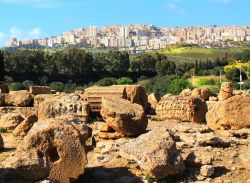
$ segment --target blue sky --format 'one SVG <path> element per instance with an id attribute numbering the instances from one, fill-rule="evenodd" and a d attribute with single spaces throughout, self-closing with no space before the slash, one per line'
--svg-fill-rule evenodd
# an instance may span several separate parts
<path id="1" fill-rule="evenodd" d="M 61 33 L 75 28 L 86 27 L 92 25 L 99 26 L 117 24 L 122 25 L 138 23 L 145 24 L 152 24 L 164 27 L 196 25 L 250 25 L 250 0 L 0 0 L 0 46 L 4 46 L 9 38 L 14 36 L 20 39 L 29 38 L 35 38 L 61 34 Z"/>

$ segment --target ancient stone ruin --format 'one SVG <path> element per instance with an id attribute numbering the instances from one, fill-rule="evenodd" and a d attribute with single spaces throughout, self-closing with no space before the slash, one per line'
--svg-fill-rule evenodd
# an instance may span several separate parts
<path id="1" fill-rule="evenodd" d="M 244 183 L 250 182 L 250 148 L 250 92 L 234 90 L 231 83 L 223 83 L 219 94 L 213 93 L 207 89 L 186 89 L 177 96 L 169 94 L 161 97 L 155 93 L 147 95 L 145 88 L 139 85 L 118 85 L 107 87 L 92 87 L 70 94 L 51 91 L 49 87 L 41 86 L 33 86 L 28 90 L 9 92 L 8 85 L 0 85 L 0 182 L 7 183 L 20 182 L 24 183 L 35 182 L 53 183 L 51 182 L 68 183 L 76 182 L 83 183 L 98 183 L 177 182 L 235 182 Z"/>

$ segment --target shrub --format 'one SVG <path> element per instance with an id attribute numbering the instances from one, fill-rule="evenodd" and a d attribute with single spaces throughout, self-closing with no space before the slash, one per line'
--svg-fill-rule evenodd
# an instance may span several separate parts
<path id="1" fill-rule="evenodd" d="M 8 83 L 10 83 L 14 82 L 13 78 L 9 76 L 5 76 L 4 80 Z"/>
<path id="2" fill-rule="evenodd" d="M 43 76 L 39 77 L 39 84 L 43 86 L 46 86 L 48 83 L 48 77 L 46 76 Z"/>
<path id="3" fill-rule="evenodd" d="M 0 127 L 0 133 L 6 133 L 7 131 L 7 129 L 2 127 Z"/>
<path id="4" fill-rule="evenodd" d="M 50 85 L 51 90 L 54 90 L 60 92 L 64 91 L 64 84 L 61 82 L 52 82 Z"/>
<path id="5" fill-rule="evenodd" d="M 198 86 L 209 85 L 215 85 L 216 83 L 216 81 L 214 79 L 200 78 L 198 82 L 197 83 Z"/>
<path id="6" fill-rule="evenodd" d="M 28 80 L 24 80 L 26 81 L 22 81 L 24 82 L 22 83 L 24 87 L 24 88 L 28 90 L 30 87 L 31 86 L 35 85 L 34 84 L 33 81 Z"/>
<path id="7" fill-rule="evenodd" d="M 191 85 L 186 77 L 182 77 L 174 75 L 169 76 L 155 77 L 149 80 L 145 85 L 148 94 L 149 93 L 156 93 L 162 96 L 168 93 L 174 94 L 178 94 L 183 90 L 187 88 L 191 88 Z"/>
<path id="8" fill-rule="evenodd" d="M 183 91 L 184 89 L 191 88 L 191 84 L 189 82 L 187 78 L 183 77 L 178 77 L 174 76 L 170 78 L 169 85 L 168 89 L 169 93 L 177 95 Z"/>
<path id="9" fill-rule="evenodd" d="M 131 78 L 127 77 L 123 77 L 118 79 L 117 78 L 116 82 L 118 85 L 129 84 L 133 84 L 133 80 Z"/>
<path id="10" fill-rule="evenodd" d="M 16 91 L 25 89 L 25 88 L 22 83 L 18 82 L 13 82 L 15 83 L 11 83 L 9 86 L 10 90 L 12 91 Z"/>
<path id="11" fill-rule="evenodd" d="M 100 80 L 96 83 L 98 86 L 109 86 L 117 84 L 116 83 L 116 79 L 114 78 L 104 78 Z"/>
<path id="12" fill-rule="evenodd" d="M 76 85 L 75 83 L 68 83 L 64 85 L 64 91 L 68 93 L 73 93 L 75 91 Z"/>
<path id="13" fill-rule="evenodd" d="M 226 78 L 231 81 L 234 82 L 239 82 L 240 80 L 240 70 L 238 68 L 234 67 L 226 71 Z M 247 77 L 246 73 L 243 71 L 242 72 L 242 80 L 245 80 Z"/>

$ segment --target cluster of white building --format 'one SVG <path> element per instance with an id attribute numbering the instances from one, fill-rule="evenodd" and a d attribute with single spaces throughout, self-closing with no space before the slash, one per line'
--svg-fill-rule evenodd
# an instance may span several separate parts
<path id="1" fill-rule="evenodd" d="M 250 41 L 250 27 L 244 26 L 229 26 L 219 27 L 215 26 L 205 27 L 206 26 L 189 27 L 158 28 L 152 25 L 132 24 L 134 25 L 122 26 L 117 25 L 98 28 L 96 26 L 92 26 L 85 28 L 76 29 L 69 32 L 64 32 L 62 35 L 39 39 L 19 40 L 16 38 L 12 38 L 9 43 L 9 47 L 28 46 L 33 46 L 52 47 L 73 45 L 80 44 L 84 46 L 103 47 L 110 47 L 131 50 L 135 49 L 144 50 L 161 49 L 170 44 L 183 43 L 198 44 L 203 45 L 216 43 L 217 44 L 229 41 Z"/>

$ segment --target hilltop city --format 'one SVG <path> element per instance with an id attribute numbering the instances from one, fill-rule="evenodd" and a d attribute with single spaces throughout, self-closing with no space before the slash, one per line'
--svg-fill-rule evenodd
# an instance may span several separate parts
<path id="1" fill-rule="evenodd" d="M 23 46 L 34 47 L 66 47 L 70 45 L 78 45 L 92 47 L 102 47 L 117 48 L 121 51 L 142 52 L 165 48 L 170 44 L 186 43 L 187 44 L 196 44 L 204 46 L 216 46 L 221 47 L 228 46 L 229 42 L 246 41 L 250 41 L 250 27 L 246 26 L 197 26 L 183 27 L 161 28 L 151 25 L 134 24 L 126 26 L 114 25 L 97 28 L 96 26 L 91 26 L 87 28 L 83 28 L 75 29 L 69 32 L 65 32 L 61 35 L 44 38 L 36 39 L 19 40 L 16 38 L 11 38 L 7 47 L 19 47 Z"/>

